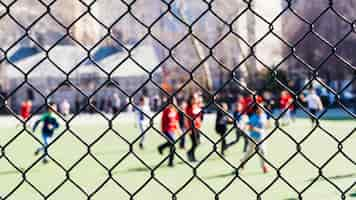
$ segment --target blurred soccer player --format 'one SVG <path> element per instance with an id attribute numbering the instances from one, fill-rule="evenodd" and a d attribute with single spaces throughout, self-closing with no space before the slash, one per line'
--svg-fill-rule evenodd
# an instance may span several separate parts
<path id="1" fill-rule="evenodd" d="M 21 119 L 25 121 L 28 120 L 31 115 L 32 107 L 32 101 L 29 99 L 27 99 L 23 101 L 20 108 L 20 115 Z M 17 128 L 22 125 L 21 124 L 21 123 L 20 123 L 16 125 L 16 129 Z"/>
<path id="2" fill-rule="evenodd" d="M 233 142 L 228 144 L 227 147 L 229 147 L 235 144 L 239 141 L 242 136 L 244 140 L 244 142 L 243 152 L 247 152 L 248 140 L 247 136 L 248 137 L 245 132 L 246 132 L 246 124 L 249 118 L 253 113 L 254 115 L 254 108 L 256 104 L 264 102 L 262 97 L 258 95 L 254 98 L 252 95 L 246 94 L 244 96 L 240 96 L 240 97 L 237 102 L 237 106 L 236 104 L 237 109 L 234 114 L 235 120 L 237 120 L 236 125 L 237 128 L 236 133 L 236 138 Z"/>
<path id="3" fill-rule="evenodd" d="M 204 114 L 205 114 L 203 109 L 205 105 L 204 102 L 202 95 L 203 94 L 197 94 L 199 93 L 196 94 L 197 96 L 198 101 L 197 99 L 198 103 L 198 105 L 199 105 L 202 111 L 201 112 L 201 119 L 203 122 L 204 118 Z"/>
<path id="4" fill-rule="evenodd" d="M 221 136 L 221 154 L 224 155 L 225 155 L 224 153 L 226 149 L 226 140 L 225 136 L 227 129 L 228 124 L 232 122 L 231 117 L 230 119 L 227 113 L 228 113 L 228 107 L 227 103 L 220 103 L 219 108 L 217 112 L 216 119 L 215 127 L 215 131 Z"/>
<path id="5" fill-rule="evenodd" d="M 311 88 L 308 92 L 307 96 L 305 98 L 302 94 L 301 99 L 301 100 L 307 103 L 308 109 L 309 111 L 313 116 L 310 117 L 312 122 L 313 125 L 315 121 L 315 118 L 313 117 L 316 116 L 318 112 L 323 110 L 323 106 L 322 102 L 320 98 L 317 94 L 315 90 L 316 89 Z"/>
<path id="6" fill-rule="evenodd" d="M 21 107 L 20 114 L 23 120 L 27 120 L 30 117 L 32 108 L 32 101 L 30 99 L 26 99 L 23 103 L 22 101 Z"/>
<path id="7" fill-rule="evenodd" d="M 165 134 L 167 141 L 159 146 L 158 149 L 159 153 L 162 155 L 164 150 L 167 148 L 171 149 L 170 150 L 168 164 L 171 167 L 175 164 L 173 163 L 175 151 L 174 143 L 176 136 L 176 135 L 179 130 L 179 115 L 177 110 L 174 106 L 176 103 L 174 99 L 163 111 L 162 115 L 161 128 L 162 132 Z"/>
<path id="8" fill-rule="evenodd" d="M 180 139 L 179 146 L 182 149 L 186 148 L 185 147 L 185 135 L 184 133 L 186 132 L 185 121 L 186 118 L 184 112 L 186 110 L 187 106 L 187 102 L 183 99 L 182 98 L 180 105 L 180 110 L 178 111 L 179 117 L 179 125 L 181 129 L 182 134 Z"/>
<path id="9" fill-rule="evenodd" d="M 247 150 L 242 159 L 241 160 L 241 169 L 243 169 L 245 165 L 248 160 L 256 150 L 257 149 L 260 155 L 261 156 L 265 156 L 266 152 L 266 144 L 264 143 L 259 143 L 265 138 L 266 132 L 267 115 L 265 114 L 263 109 L 256 106 L 255 106 L 254 110 L 255 110 L 253 114 L 249 117 L 248 125 L 249 133 L 249 140 L 250 138 L 248 145 Z M 268 169 L 263 158 L 261 157 L 260 156 L 260 161 L 261 167 L 264 173 L 268 173 Z M 257 148 L 256 146 L 257 143 Z"/>
<path id="10" fill-rule="evenodd" d="M 112 107 L 112 111 L 113 115 L 117 115 L 115 114 L 119 113 L 121 107 L 121 103 L 119 95 L 116 93 L 113 94 Z"/>
<path id="11" fill-rule="evenodd" d="M 195 153 L 197 148 L 199 144 L 198 140 L 199 134 L 199 128 L 200 130 L 202 124 L 201 113 L 202 110 L 201 107 L 198 94 L 194 94 L 190 96 L 188 100 L 188 104 L 185 112 L 187 116 L 185 123 L 186 129 L 190 131 L 191 147 L 189 151 L 187 152 L 188 160 L 194 162 L 196 161 L 196 157 Z"/>
<path id="12" fill-rule="evenodd" d="M 264 93 L 263 91 L 263 100 L 265 107 L 270 113 L 267 113 L 267 120 L 268 118 L 267 126 L 270 127 L 271 125 L 271 119 L 275 109 L 276 109 L 276 105 L 278 105 L 278 104 L 273 93 L 269 91 L 265 91 Z"/>
<path id="13" fill-rule="evenodd" d="M 255 97 L 252 95 L 245 95 L 240 101 L 240 103 L 242 107 L 241 113 L 249 116 L 253 114 L 254 114 L 254 108 L 256 104 L 259 104 L 264 102 L 263 97 L 259 95 L 256 95 Z"/>
<path id="14" fill-rule="evenodd" d="M 195 93 L 195 95 L 197 99 L 197 104 L 200 108 L 201 109 L 200 114 L 200 116 L 201 124 L 204 120 L 204 106 L 205 106 L 203 98 L 201 93 Z M 200 132 L 197 132 L 197 140 L 198 144 L 201 144 L 202 140 L 201 142 L 201 136 Z"/>
<path id="15" fill-rule="evenodd" d="M 54 131 L 59 127 L 59 124 L 56 119 L 53 115 L 53 112 L 56 112 L 57 110 L 56 104 L 52 103 L 51 102 L 48 106 L 48 111 L 43 114 L 42 115 L 40 119 L 36 121 L 33 127 L 33 132 L 35 132 L 38 125 L 43 121 L 42 132 L 43 146 L 39 148 L 35 151 L 35 155 L 38 155 L 42 150 L 44 153 L 43 163 L 48 163 L 47 157 L 48 155 L 48 150 L 47 150 L 49 143 L 50 140 L 53 135 Z"/>
<path id="16" fill-rule="evenodd" d="M 71 108 L 70 104 L 67 99 L 65 99 L 61 102 L 60 107 L 60 111 L 63 115 L 64 116 L 66 117 L 70 115 L 70 106 Z"/>
<path id="17" fill-rule="evenodd" d="M 247 113 L 245 112 L 247 109 L 248 105 L 244 104 L 244 97 L 240 95 L 239 95 L 236 102 L 235 109 L 234 114 L 233 112 L 235 123 L 236 132 L 236 137 L 234 141 L 231 142 L 226 145 L 226 149 L 230 147 L 239 142 L 241 137 L 243 138 L 244 142 L 243 151 L 245 152 L 247 148 L 248 140 L 246 133 L 246 127 L 245 125 L 248 119 Z"/>
<path id="18" fill-rule="evenodd" d="M 149 115 L 150 111 L 149 102 L 147 97 L 143 96 L 141 98 L 140 96 L 138 108 L 134 111 L 137 113 L 137 124 L 140 131 L 140 139 L 139 146 L 142 150 L 144 148 L 145 134 L 146 129 L 148 128 L 150 119 L 144 115 Z"/>
<path id="19" fill-rule="evenodd" d="M 282 117 L 282 125 L 288 125 L 290 123 L 291 119 L 291 114 L 292 110 L 294 110 L 293 98 L 289 92 L 285 90 L 284 89 L 281 93 L 280 100 L 280 107 L 283 113 L 285 111 L 284 115 Z"/>

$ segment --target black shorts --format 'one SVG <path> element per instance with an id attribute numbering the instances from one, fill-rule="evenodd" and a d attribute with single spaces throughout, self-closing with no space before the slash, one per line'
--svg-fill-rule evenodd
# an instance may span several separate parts
<path id="1" fill-rule="evenodd" d="M 113 113 L 115 114 L 119 112 L 121 110 L 117 107 L 113 107 Z"/>
<path id="2" fill-rule="evenodd" d="M 42 136 L 45 137 L 49 137 L 49 138 L 53 136 L 53 131 L 42 131 Z"/>
<path id="3" fill-rule="evenodd" d="M 318 111 L 317 109 L 310 108 L 309 110 L 311 114 L 313 114 L 315 117 Z"/>
<path id="4" fill-rule="evenodd" d="M 223 125 L 216 125 L 215 129 L 217 133 L 221 135 L 225 134 L 225 133 L 227 130 L 227 126 Z"/>

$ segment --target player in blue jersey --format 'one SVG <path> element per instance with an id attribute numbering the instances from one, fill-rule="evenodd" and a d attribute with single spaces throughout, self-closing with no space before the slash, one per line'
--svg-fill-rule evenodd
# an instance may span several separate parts
<path id="1" fill-rule="evenodd" d="M 49 143 L 49 141 L 53 135 L 54 131 L 58 128 L 59 128 L 59 124 L 55 117 L 54 118 L 53 113 L 57 111 L 57 109 L 56 104 L 52 103 L 50 103 L 48 107 L 48 111 L 43 114 L 42 115 L 40 119 L 36 121 L 33 127 L 33 132 L 35 132 L 38 126 L 42 121 L 43 125 L 42 128 L 42 132 L 43 146 L 39 148 L 35 151 L 35 155 L 37 155 L 41 152 L 43 151 L 44 153 L 43 163 L 45 164 L 48 163 L 47 154 L 48 156 L 48 150 L 47 150 Z"/>
<path id="2" fill-rule="evenodd" d="M 268 173 L 268 169 L 263 158 L 265 156 L 266 152 L 266 148 L 265 143 L 261 143 L 266 136 L 266 132 L 267 116 L 263 109 L 259 107 L 255 106 L 253 114 L 249 116 L 249 120 L 247 124 L 248 128 L 249 143 L 248 144 L 247 150 L 241 161 L 241 169 L 243 169 L 246 163 L 255 152 L 257 149 L 260 157 L 260 159 L 261 167 L 264 173 Z M 257 144 L 257 148 L 256 147 Z"/>

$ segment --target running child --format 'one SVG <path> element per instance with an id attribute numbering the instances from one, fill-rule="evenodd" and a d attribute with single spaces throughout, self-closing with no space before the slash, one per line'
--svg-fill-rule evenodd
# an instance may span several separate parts
<path id="1" fill-rule="evenodd" d="M 227 146 L 228 147 L 229 147 L 235 144 L 239 141 L 242 136 L 244 140 L 243 152 L 247 152 L 248 141 L 248 137 L 246 133 L 246 123 L 247 123 L 250 116 L 254 113 L 254 109 L 255 105 L 263 102 L 263 97 L 258 95 L 257 95 L 255 100 L 252 95 L 246 94 L 244 96 L 240 96 L 237 101 L 236 109 L 234 113 L 234 117 L 236 121 L 235 127 L 237 128 L 236 133 L 236 137 L 235 141 L 234 141 Z"/>
<path id="2" fill-rule="evenodd" d="M 23 121 L 27 121 L 31 115 L 32 107 L 32 101 L 30 99 L 26 99 L 26 100 L 22 102 L 20 109 L 20 116 Z M 20 123 L 16 125 L 16 128 L 22 125 L 20 124 L 22 123 Z"/>
<path id="3" fill-rule="evenodd" d="M 264 173 L 268 173 L 268 169 L 263 158 L 266 154 L 266 144 L 264 143 L 259 143 L 265 138 L 266 134 L 266 130 L 267 116 L 262 108 L 255 106 L 254 111 L 254 112 L 249 118 L 248 126 L 249 134 L 248 132 L 249 137 L 249 141 L 248 145 L 247 150 L 242 159 L 241 160 L 241 169 L 244 169 L 244 167 L 246 163 L 255 152 L 257 148 L 260 155 L 260 164 L 262 169 Z"/>
<path id="4" fill-rule="evenodd" d="M 196 155 L 195 157 L 196 150 L 199 144 L 199 129 L 201 128 L 202 122 L 201 114 L 202 112 L 201 106 L 199 101 L 199 97 L 197 93 L 195 93 L 189 97 L 188 104 L 185 112 L 187 117 L 186 116 L 185 124 L 186 130 L 188 130 L 190 134 L 191 143 L 191 147 L 187 153 L 188 160 L 192 162 L 196 162 Z"/>
<path id="5" fill-rule="evenodd" d="M 234 123 L 236 130 L 236 136 L 235 140 L 226 145 L 226 149 L 238 143 L 242 137 L 244 141 L 243 151 L 246 152 L 248 141 L 248 139 L 246 133 L 246 127 L 245 125 L 248 119 L 247 113 L 245 112 L 244 112 L 247 108 L 248 107 L 244 107 L 243 100 L 244 97 L 241 95 L 239 95 L 236 102 L 235 106 L 235 110 L 233 114 L 234 118 Z"/>
<path id="6" fill-rule="evenodd" d="M 113 97 L 112 104 L 112 113 L 113 115 L 117 115 L 120 111 L 121 105 L 121 101 L 118 93 L 114 93 L 112 99 Z"/>
<path id="7" fill-rule="evenodd" d="M 270 112 L 267 116 L 268 122 L 267 126 L 270 127 L 271 127 L 272 121 L 272 120 L 271 120 L 277 105 L 278 105 L 278 100 L 276 100 L 275 96 L 272 92 L 268 91 L 264 91 L 263 94 L 263 102 L 265 106 L 266 109 Z M 273 121 L 273 123 L 275 123 L 274 120 Z"/>
<path id="8" fill-rule="evenodd" d="M 306 97 L 305 98 L 302 94 L 301 99 L 302 101 L 307 103 L 307 105 L 309 112 L 314 116 L 311 116 L 311 119 L 313 125 L 315 122 L 315 118 L 318 112 L 324 110 L 322 102 L 320 98 L 317 94 L 315 90 L 316 89 L 311 88 L 308 93 Z"/>
<path id="9" fill-rule="evenodd" d="M 187 106 L 187 102 L 183 99 L 182 98 L 180 105 L 180 110 L 178 111 L 179 117 L 179 125 L 181 129 L 182 134 L 183 133 L 180 138 L 179 146 L 181 149 L 185 149 L 185 135 L 184 133 L 186 132 L 185 123 L 185 117 L 186 119 L 184 112 L 186 110 Z"/>
<path id="10" fill-rule="evenodd" d="M 225 154 L 224 153 L 226 149 L 226 140 L 225 136 L 227 129 L 228 124 L 232 122 L 231 118 L 227 115 L 228 111 L 228 107 L 227 103 L 222 103 L 219 105 L 220 109 L 218 109 L 217 113 L 215 126 L 215 130 L 221 137 L 221 153 L 224 157 Z"/>
<path id="11" fill-rule="evenodd" d="M 288 125 L 290 123 L 291 119 L 291 113 L 294 109 L 293 98 L 291 94 L 286 90 L 284 90 L 281 92 L 280 101 L 280 107 L 282 112 L 286 111 L 285 112 L 282 118 L 282 125 Z"/>
<path id="12" fill-rule="evenodd" d="M 150 108 L 148 98 L 144 96 L 142 96 L 139 100 L 139 102 L 138 109 L 136 109 L 137 115 L 137 124 L 139 128 L 140 132 L 140 140 L 139 145 L 140 149 L 143 149 L 144 147 L 144 143 L 145 139 L 146 129 L 148 128 L 150 121 L 150 119 L 145 115 L 149 115 L 150 111 Z"/>
<path id="13" fill-rule="evenodd" d="M 159 153 L 162 155 L 164 150 L 167 148 L 171 149 L 170 150 L 168 164 L 169 167 L 173 167 L 174 163 L 173 163 L 175 151 L 175 145 L 174 145 L 176 134 L 178 133 L 179 129 L 179 115 L 177 109 L 174 107 L 175 101 L 173 98 L 173 102 L 168 105 L 163 111 L 162 115 L 161 128 L 162 132 L 165 134 L 167 141 L 159 146 L 158 149 Z"/>
<path id="14" fill-rule="evenodd" d="M 30 117 L 32 109 L 32 101 L 30 99 L 26 99 L 23 103 L 22 101 L 20 114 L 23 120 L 27 120 Z"/>
<path id="15" fill-rule="evenodd" d="M 60 112 L 64 115 L 62 116 L 67 117 L 71 114 L 70 113 L 71 106 L 68 100 L 67 99 L 63 99 L 63 100 L 60 105 Z"/>
<path id="16" fill-rule="evenodd" d="M 197 97 L 197 103 L 199 106 L 201 110 L 200 112 L 200 116 L 201 124 L 204 120 L 204 114 L 205 116 L 204 106 L 205 106 L 203 98 L 201 93 L 197 93 L 195 94 Z M 197 133 L 197 138 L 198 144 L 201 144 L 201 139 L 200 135 L 201 136 L 200 132 Z"/>
<path id="17" fill-rule="evenodd" d="M 48 156 L 48 151 L 47 149 L 49 144 L 49 140 L 51 139 L 55 130 L 59 128 L 59 124 L 56 119 L 53 115 L 53 113 L 57 111 L 57 109 L 56 104 L 52 103 L 50 103 L 48 107 L 48 111 L 43 114 L 40 119 L 36 121 L 33 127 L 33 132 L 35 132 L 38 125 L 43 121 L 42 132 L 43 146 L 39 148 L 35 151 L 35 155 L 37 155 L 42 151 L 44 152 L 44 156 L 43 161 L 44 164 L 48 163 L 47 154 Z"/>

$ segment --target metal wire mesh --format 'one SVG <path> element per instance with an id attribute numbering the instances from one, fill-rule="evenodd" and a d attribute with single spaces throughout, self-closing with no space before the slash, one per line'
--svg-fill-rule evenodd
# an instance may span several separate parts
<path id="1" fill-rule="evenodd" d="M 148 23 L 136 16 L 134 8 L 138 1 L 130 1 L 120 0 L 125 10 L 109 25 L 103 22 L 93 11 L 97 1 L 77 1 L 84 11 L 74 18 L 71 22 L 66 24 L 56 16 L 55 10 L 56 1 L 32 0 L 32 3 L 40 4 L 43 9 L 41 13 L 34 13 L 35 17 L 26 26 L 12 10 L 20 0 L 0 1 L 0 6 L 4 9 L 0 14 L 0 21 L 6 18 L 10 18 L 22 32 L 21 36 L 10 42 L 8 46 L 0 49 L 2 63 L 6 62 L 20 73 L 23 78 L 21 82 L 7 94 L 1 94 L 2 101 L 1 105 L 3 109 L 22 123 L 23 129 L 1 146 L 0 159 L 4 159 L 18 172 L 22 174 L 22 181 L 15 186 L 12 190 L 0 199 L 11 199 L 12 195 L 25 183 L 29 186 L 44 199 L 48 199 L 69 181 L 89 199 L 90 199 L 105 186 L 107 182 L 112 181 L 128 195 L 130 199 L 134 199 L 152 180 L 170 192 L 171 199 L 178 199 L 179 193 L 189 187 L 189 183 L 195 179 L 200 182 L 213 193 L 216 199 L 222 199 L 222 195 L 236 179 L 241 181 L 256 195 L 256 199 L 264 199 L 263 195 L 278 181 L 282 181 L 298 195 L 298 199 L 303 199 L 304 194 L 318 179 L 322 178 L 338 191 L 340 199 L 346 199 L 349 192 L 355 186 L 356 181 L 346 189 L 341 188 L 323 174 L 323 170 L 331 160 L 340 154 L 355 166 L 355 162 L 350 155 L 343 151 L 343 144 L 355 133 L 355 127 L 342 139 L 336 137 L 318 122 L 328 111 L 327 107 L 318 115 L 313 114 L 308 110 L 300 99 L 300 94 L 316 82 L 335 96 L 335 105 L 349 115 L 352 119 L 356 118 L 355 113 L 347 107 L 340 97 L 355 80 L 355 66 L 349 62 L 338 53 L 340 46 L 351 34 L 355 33 L 355 22 L 348 19 L 339 11 L 334 8 L 335 1 L 329 0 L 328 5 L 312 20 L 308 19 L 293 8 L 294 1 L 288 0 L 280 2 L 285 6 L 272 20 L 268 19 L 255 8 L 256 1 L 242 1 L 242 6 L 231 19 L 226 19 L 219 13 L 215 11 L 215 1 L 202 0 L 202 12 L 188 21 L 182 10 L 175 10 L 175 1 L 162 0 L 158 2 L 166 7 L 154 20 Z M 271 137 L 275 131 L 282 131 L 288 138 L 292 140 L 297 150 L 281 166 L 275 166 L 268 158 L 263 158 L 277 175 L 262 191 L 256 189 L 240 175 L 241 165 L 233 164 L 218 152 L 218 146 L 223 140 L 214 141 L 200 129 L 201 135 L 213 144 L 213 149 L 196 164 L 192 164 L 179 154 L 175 153 L 186 165 L 191 168 L 192 176 L 186 183 L 176 190 L 172 190 L 156 176 L 156 172 L 167 160 L 168 156 L 157 165 L 153 167 L 148 165 L 137 153 L 134 147 L 141 137 L 131 141 L 119 134 L 120 130 L 113 128 L 116 117 L 121 113 L 116 113 L 113 117 L 109 117 L 103 113 L 93 101 L 96 95 L 108 85 L 118 90 L 129 99 L 125 107 L 130 105 L 140 110 L 133 101 L 144 89 L 148 83 L 159 89 L 162 96 L 169 98 L 176 97 L 183 91 L 188 92 L 194 90 L 201 91 L 204 95 L 206 102 L 205 108 L 221 109 L 218 105 L 219 95 L 232 85 L 239 90 L 254 96 L 255 103 L 259 91 L 263 91 L 272 84 L 281 89 L 287 90 L 293 97 L 294 104 L 312 118 L 316 119 L 316 124 L 304 138 L 298 141 L 285 130 L 280 123 L 282 117 L 287 110 L 282 111 L 277 117 L 266 107 L 261 107 L 276 121 L 269 135 L 261 142 L 257 146 L 261 145 Z M 23 134 L 28 134 L 38 142 L 42 143 L 27 127 L 27 121 L 18 117 L 11 105 L 7 103 L 23 86 L 27 86 L 45 101 L 33 112 L 36 114 L 43 110 L 51 100 L 54 94 L 64 86 L 73 88 L 77 94 L 83 96 L 84 102 L 72 117 L 68 118 L 58 115 L 65 124 L 64 132 L 69 132 L 86 147 L 86 151 L 69 169 L 49 154 L 49 159 L 62 169 L 65 174 L 65 179 L 46 195 L 40 187 L 34 185 L 27 176 L 36 164 L 41 162 L 41 157 L 25 169 L 19 168 L 7 154 L 7 148 Z M 29 70 L 25 71 L 19 65 L 14 63 L 8 56 L 14 47 L 24 40 L 28 40 L 44 53 L 46 59 L 64 77 L 56 87 L 45 93 L 29 81 L 32 73 L 41 63 L 41 61 L 33 65 Z M 337 143 L 338 149 L 326 162 L 321 165 L 317 164 L 302 151 L 302 144 L 310 137 L 316 129 L 321 129 Z M 212 153 L 217 153 L 220 159 L 233 169 L 235 173 L 230 181 L 220 190 L 214 189 L 199 175 L 198 171 Z M 150 177 L 141 183 L 139 188 L 134 192 L 127 190 L 124 185 L 114 178 L 113 170 L 123 162 L 129 156 L 134 156 L 150 173 Z M 122 139 L 129 147 L 128 152 L 109 169 L 92 151 L 93 146 L 101 140 L 105 133 L 110 131 Z M 82 112 L 89 109 L 104 118 L 108 124 L 107 130 L 89 143 L 81 138 L 71 127 L 71 122 Z M 95 160 L 106 172 L 106 178 L 94 191 L 89 193 L 70 176 L 71 172 L 88 156 Z M 318 175 L 302 190 L 297 189 L 281 171 L 297 156 L 301 156 L 305 159 L 318 171 Z M 127 52 L 127 56 L 122 60 L 109 72 L 93 59 L 92 53 L 108 38 L 121 47 Z M 117 79 L 113 78 L 113 73 L 127 60 L 133 61 L 148 78 L 131 92 L 125 91 Z M 331 58 L 343 63 L 352 76 L 351 80 L 337 91 L 325 83 L 321 77 L 322 69 Z M 64 40 L 70 40 L 85 51 L 86 56 L 67 70 L 58 64 L 50 53 Z M 160 62 L 150 70 L 140 64 L 133 55 L 135 50 L 149 37 L 158 44 L 166 54 Z M 273 66 L 267 64 L 256 55 L 256 47 L 271 35 L 279 40 L 287 49 L 282 59 Z M 299 36 L 298 41 L 290 42 L 275 31 L 275 24 L 287 11 L 307 27 L 305 32 Z M 318 20 L 328 12 L 348 26 L 348 31 L 341 37 L 330 42 L 316 30 Z M 90 92 L 86 92 L 71 78 L 77 69 L 82 68 L 82 64 L 89 61 L 105 78 Z M 280 79 L 280 71 L 288 60 L 293 58 L 309 76 L 308 80 L 298 91 L 290 87 L 285 81 Z M 119 39 L 115 37 L 114 26 L 128 16 L 143 28 L 145 34 L 137 33 L 141 37 L 129 48 Z M 154 29 L 160 26 L 159 22 L 168 14 L 188 31 L 170 45 L 162 42 L 163 38 L 155 34 Z M 177 73 L 185 74 L 184 81 L 172 92 L 168 92 L 155 78 L 158 70 L 164 69 L 166 60 L 171 60 L 177 67 Z M 241 45 L 248 49 L 243 56 L 229 67 L 213 53 L 223 41 L 231 36 L 238 38 L 240 47 L 236 54 L 244 54 Z M 31 35 L 31 31 L 44 18 L 50 18 L 64 32 L 50 45 L 44 46 L 39 40 Z M 105 31 L 99 39 L 89 45 L 77 38 L 73 32 L 77 24 L 88 16 Z M 304 55 L 298 55 L 297 48 L 311 35 L 317 39 L 327 48 L 331 50 L 326 53 L 322 51 L 322 58 L 318 64 L 311 64 L 306 61 Z M 196 32 L 199 20 L 204 19 L 205 15 L 209 15 L 222 24 L 223 33 L 214 41 L 207 41 Z M 268 26 L 268 31 L 258 38 L 253 38 L 253 32 L 249 32 L 249 38 L 245 38 L 234 28 L 234 24 L 247 12 L 250 24 L 256 24 L 258 19 Z M 186 68 L 173 54 L 187 38 L 191 39 L 195 51 L 200 59 L 191 69 Z M 246 64 L 248 69 L 259 64 L 270 77 L 260 88 L 256 88 L 255 73 L 241 79 L 242 69 Z M 205 72 L 200 74 L 208 62 L 215 62 L 224 73 L 225 80 L 214 88 L 208 77 L 215 76 Z M 151 121 L 149 128 L 165 137 L 163 133 L 153 125 L 152 121 L 158 116 L 165 106 L 150 116 L 145 114 Z M 5 34 L 12 34 L 4 27 L 1 31 Z M 251 157 L 257 154 L 264 156 L 256 151 Z M 174 75 L 162 73 L 166 76 Z M 225 112 L 232 119 L 234 117 Z M 52 143 L 56 143 L 57 137 Z M 228 131 L 227 136 L 233 129 Z"/>

